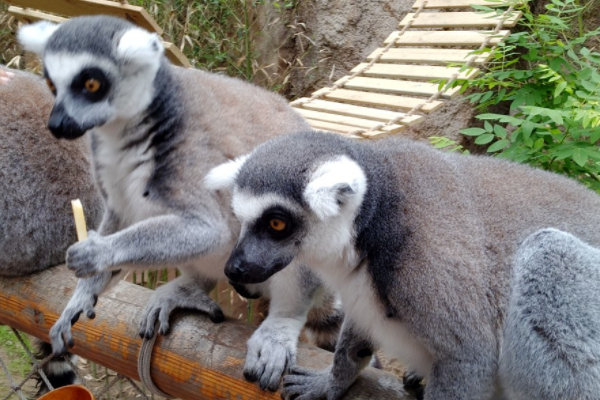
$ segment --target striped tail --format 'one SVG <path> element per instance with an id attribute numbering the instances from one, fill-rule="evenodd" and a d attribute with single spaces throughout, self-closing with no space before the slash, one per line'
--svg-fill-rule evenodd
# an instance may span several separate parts
<path id="1" fill-rule="evenodd" d="M 77 361 L 77 356 L 68 352 L 63 356 L 53 356 L 47 363 L 42 366 L 42 370 L 50 383 L 53 389 L 64 386 L 79 383 L 79 380 L 74 370 L 65 358 L 69 359 L 74 366 Z M 38 361 L 42 361 L 52 354 L 52 348 L 50 344 L 35 338 L 34 343 L 36 348 L 35 357 Z M 39 373 L 36 377 L 38 390 L 36 398 L 50 391 L 50 390 Z"/>

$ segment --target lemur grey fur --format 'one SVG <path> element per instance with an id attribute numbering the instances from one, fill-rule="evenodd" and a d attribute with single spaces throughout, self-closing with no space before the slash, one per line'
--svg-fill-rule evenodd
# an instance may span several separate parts
<path id="1" fill-rule="evenodd" d="M 48 123 L 55 137 L 72 139 L 90 132 L 94 174 L 107 208 L 98 232 L 90 232 L 88 239 L 69 248 L 66 257 L 67 265 L 81 278 L 68 305 L 50 332 L 54 352 L 61 353 L 73 345 L 71 327 L 82 313 L 92 319 L 98 296 L 118 281 L 126 271 L 168 266 L 177 267 L 183 275 L 156 290 L 144 313 L 139 334 L 148 338 L 155 334 L 155 321 L 161 334 L 167 334 L 171 310 L 181 307 L 204 311 L 215 323 L 225 319 L 221 310 L 207 294 L 218 279 L 224 278 L 223 266 L 239 232 L 239 223 L 231 214 L 227 194 L 214 194 L 203 188 L 202 179 L 211 167 L 251 150 L 260 143 L 274 136 L 307 128 L 306 122 L 277 95 L 245 82 L 225 76 L 172 66 L 164 56 L 162 42 L 158 37 L 121 19 L 103 16 L 74 18 L 60 25 L 40 23 L 20 28 L 19 39 L 26 48 L 43 56 L 44 72 L 56 100 Z M 269 316 L 249 340 L 245 374 L 249 380 L 258 380 L 262 388 L 277 390 L 283 370 L 294 363 L 297 339 L 320 282 L 308 268 L 298 265 L 265 283 L 240 289 L 248 294 L 259 292 L 271 298 Z"/>
<path id="2" fill-rule="evenodd" d="M 99 224 L 103 210 L 102 199 L 95 189 L 90 169 L 89 149 L 85 140 L 66 142 L 56 140 L 48 130 L 46 124 L 54 101 L 43 80 L 35 75 L 21 71 L 11 71 L 15 74 L 10 81 L 0 85 L 0 194 L 0 277 L 14 277 L 28 275 L 64 262 L 64 252 L 76 239 L 70 200 L 80 198 L 85 208 L 87 224 L 92 230 Z M 76 376 L 68 363 L 58 356 L 43 366 L 43 370 L 53 388 L 75 383 Z M 39 359 L 44 359 L 52 353 L 50 344 L 35 341 L 36 354 Z M 49 390 L 40 378 L 38 396 Z M 70 355 L 74 363 L 75 357 Z"/>
<path id="3" fill-rule="evenodd" d="M 282 381 L 284 399 L 340 399 L 377 348 L 405 362 L 413 371 L 426 378 L 425 400 L 486 400 L 501 395 L 499 363 L 511 282 L 512 258 L 519 243 L 536 230 L 550 226 L 565 230 L 596 246 L 600 245 L 600 196 L 568 178 L 497 159 L 444 153 L 409 140 L 389 139 L 372 142 L 357 141 L 334 134 L 306 132 L 276 138 L 256 148 L 251 154 L 215 168 L 207 176 L 207 185 L 213 189 L 233 187 L 232 208 L 242 224 L 242 232 L 224 270 L 229 279 L 242 283 L 270 277 L 295 259 L 309 266 L 340 296 L 346 314 L 332 367 L 322 372 L 296 368 Z"/>
<path id="4" fill-rule="evenodd" d="M 512 287 L 504 330 L 504 339 L 500 361 L 500 374 L 509 399 L 522 400 L 594 400 L 600 398 L 600 250 L 592 247 L 570 234 L 553 229 L 545 229 L 530 235 L 521 245 L 516 253 Z"/>

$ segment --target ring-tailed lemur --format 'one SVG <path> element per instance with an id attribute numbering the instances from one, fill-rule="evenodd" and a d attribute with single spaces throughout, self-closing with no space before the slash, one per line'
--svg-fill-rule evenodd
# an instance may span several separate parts
<path id="1" fill-rule="evenodd" d="M 224 278 L 223 267 L 239 231 L 239 223 L 231 214 L 227 194 L 212 194 L 202 186 L 203 176 L 215 165 L 247 152 L 268 138 L 307 127 L 307 123 L 279 96 L 240 80 L 196 70 L 174 67 L 166 60 L 160 38 L 121 19 L 103 16 L 74 18 L 60 25 L 40 23 L 22 27 L 18 35 L 25 48 L 42 55 L 46 80 L 56 99 L 48 124 L 55 137 L 71 139 L 90 131 L 94 175 L 107 207 L 98 233 L 90 231 L 88 239 L 69 248 L 66 257 L 67 265 L 81 278 L 68 305 L 50 332 L 54 352 L 61 353 L 73 345 L 71 327 L 82 313 L 93 319 L 97 297 L 129 271 L 175 265 L 183 275 L 156 290 L 141 320 L 140 335 L 148 338 L 155 334 L 155 321 L 161 334 L 168 332 L 170 311 L 178 307 L 202 310 L 216 323 L 224 319 L 222 311 L 208 295 L 217 279 Z M 244 371 L 249 380 L 258 380 L 261 387 L 276 390 L 285 367 L 294 363 L 298 336 L 320 282 L 307 268 L 298 265 L 266 283 L 249 287 L 247 293 L 260 292 L 272 298 L 269 315 L 248 342 L 248 354 Z"/>
<path id="2" fill-rule="evenodd" d="M 76 239 L 70 200 L 80 198 L 85 208 L 87 224 L 91 229 L 99 224 L 103 210 L 103 202 L 96 190 L 91 176 L 88 145 L 85 140 L 58 142 L 48 130 L 46 125 L 54 100 L 42 78 L 22 71 L 12 71 L 15 75 L 8 81 L 0 85 L 0 194 L 0 276 L 24 276 L 64 262 L 65 251 Z M 76 382 L 76 376 L 69 365 L 60 357 L 55 357 L 42 368 L 54 388 Z M 52 354 L 50 344 L 36 342 L 36 354 L 41 360 Z M 49 390 L 40 378 L 38 396 Z"/>
<path id="3" fill-rule="evenodd" d="M 555 229 L 545 229 L 530 235 L 521 245 L 516 253 L 511 292 L 504 331 L 504 339 L 500 361 L 500 374 L 509 399 L 520 400 L 554 400 L 558 399 L 593 400 L 600 398 L 600 250 L 590 246 L 572 235 Z"/>
<path id="4" fill-rule="evenodd" d="M 232 208 L 242 224 L 242 232 L 224 270 L 229 279 L 241 283 L 269 277 L 296 259 L 317 272 L 326 284 L 340 294 L 346 315 L 335 354 L 333 367 L 321 372 L 296 368 L 282 381 L 284 399 L 341 398 L 377 347 L 397 357 L 426 379 L 425 400 L 490 399 L 498 392 L 498 365 L 510 288 L 512 257 L 520 241 L 538 229 L 551 226 L 571 232 L 597 247 L 600 243 L 600 196 L 568 178 L 497 159 L 444 153 L 413 141 L 393 139 L 371 142 L 357 141 L 334 134 L 306 132 L 273 139 L 255 149 L 250 155 L 215 168 L 207 177 L 211 189 L 233 187 Z M 211 180 L 213 175 L 221 177 L 218 183 Z"/>

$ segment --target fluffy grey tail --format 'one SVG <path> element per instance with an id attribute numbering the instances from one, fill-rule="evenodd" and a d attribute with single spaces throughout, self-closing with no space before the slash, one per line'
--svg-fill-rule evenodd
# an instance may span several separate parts
<path id="1" fill-rule="evenodd" d="M 546 229 L 534 233 L 525 240 L 516 254 L 513 275 L 512 289 L 505 326 L 500 368 L 502 383 L 508 398 L 516 400 L 549 400 L 562 399 L 597 400 L 600 396 L 600 250 L 593 248 L 570 234 L 553 229 Z"/>
<path id="2" fill-rule="evenodd" d="M 54 389 L 64 386 L 79 383 L 77 376 L 70 365 L 65 358 L 69 358 L 74 365 L 77 361 L 77 356 L 69 353 L 62 356 L 53 356 L 41 369 Z M 42 361 L 52 354 L 52 348 L 50 344 L 36 339 L 34 339 L 36 350 L 35 357 L 38 361 Z M 49 388 L 39 374 L 36 377 L 38 390 L 36 398 L 48 392 Z"/>

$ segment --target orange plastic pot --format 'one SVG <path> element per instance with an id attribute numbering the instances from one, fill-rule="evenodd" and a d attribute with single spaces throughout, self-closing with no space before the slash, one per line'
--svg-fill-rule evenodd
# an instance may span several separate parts
<path id="1" fill-rule="evenodd" d="M 52 391 L 42 396 L 37 400 L 95 400 L 94 396 L 88 389 L 83 386 L 79 385 L 68 385 L 70 386 L 65 386 Z"/>

